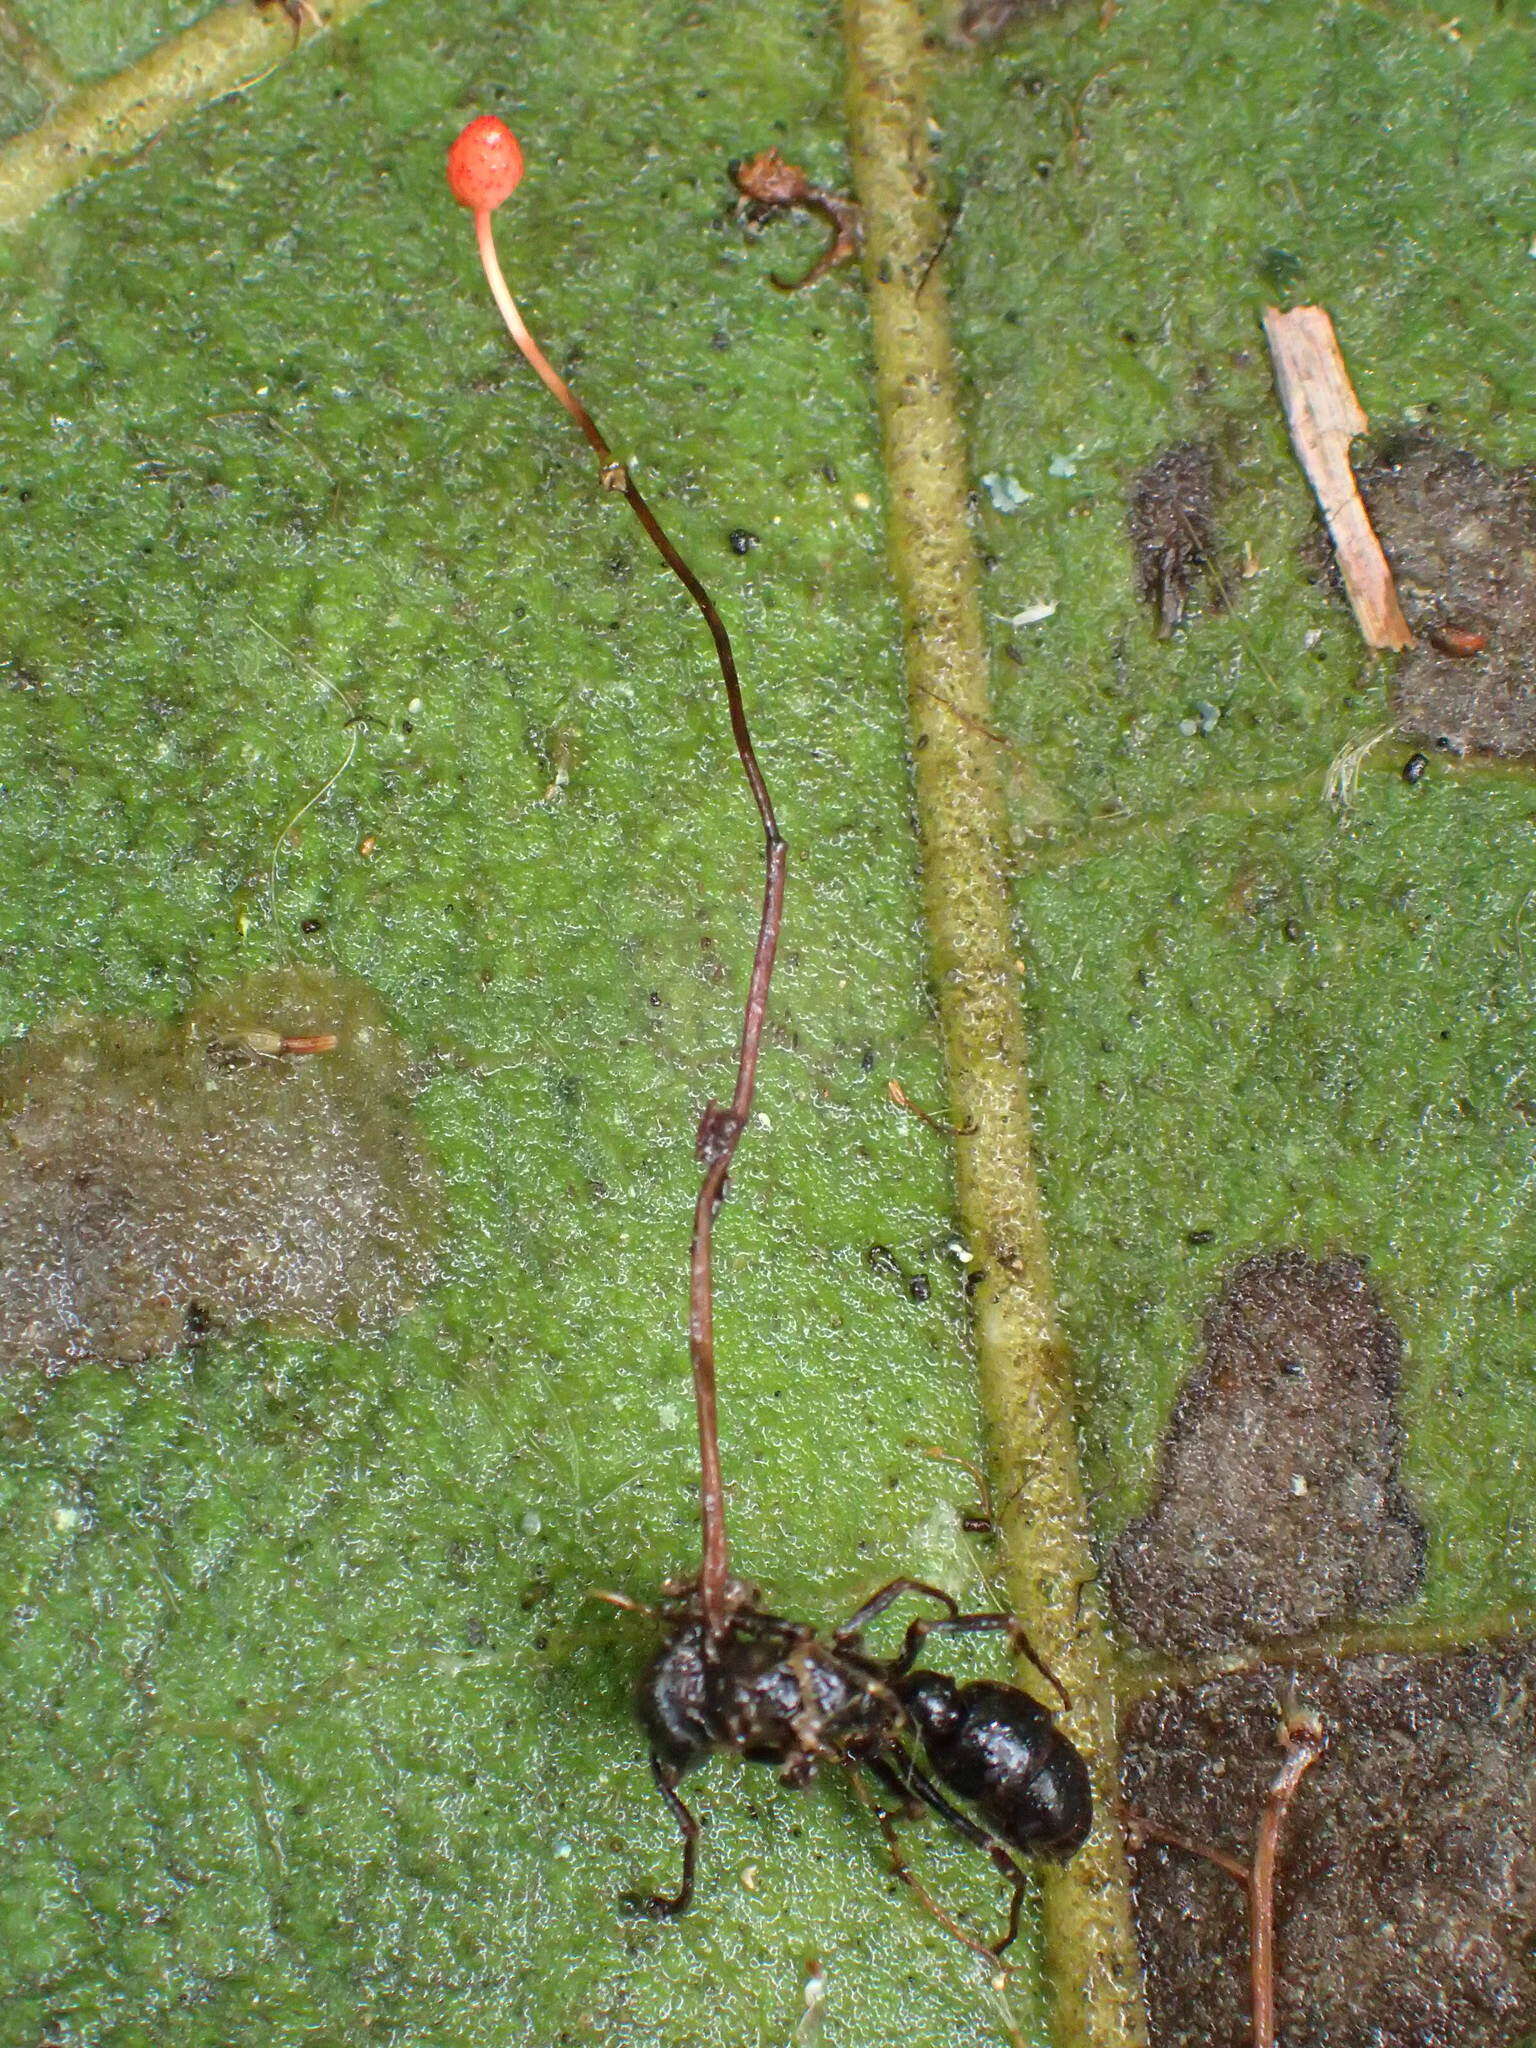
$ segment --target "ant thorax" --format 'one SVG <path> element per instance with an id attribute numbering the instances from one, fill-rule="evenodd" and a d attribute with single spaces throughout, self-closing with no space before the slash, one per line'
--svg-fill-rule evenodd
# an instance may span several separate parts
<path id="1" fill-rule="evenodd" d="M 730 1581 L 726 1625 L 712 1637 L 707 1628 L 698 1586 L 669 1587 L 661 1613 L 667 1635 L 637 1687 L 637 1710 L 657 1755 L 679 1775 L 717 1750 L 780 1766 L 786 1783 L 809 1784 L 820 1762 L 859 1763 L 887 1749 L 907 1715 L 881 1664 L 852 1647 L 825 1643 L 814 1631 L 765 1612 L 756 1589 Z"/>

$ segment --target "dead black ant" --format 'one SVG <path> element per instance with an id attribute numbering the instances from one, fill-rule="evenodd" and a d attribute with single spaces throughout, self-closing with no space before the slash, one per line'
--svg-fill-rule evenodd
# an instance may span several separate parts
<path id="1" fill-rule="evenodd" d="M 963 1683 L 915 1664 L 929 1635 L 1001 1632 L 1056 1685 L 1012 1616 L 995 1612 L 966 1614 L 944 1590 L 902 1576 L 887 1583 L 824 1641 L 814 1630 L 766 1612 L 755 1588 L 727 1579 L 724 1632 L 710 1636 L 700 1582 L 669 1583 L 660 1608 L 642 1608 L 618 1595 L 603 1598 L 661 1619 L 666 1638 L 637 1688 L 638 1713 L 650 1739 L 653 1775 L 683 1834 L 683 1873 L 675 1894 L 627 1895 L 630 1908 L 658 1918 L 682 1913 L 692 1900 L 699 1822 L 677 1792 L 682 1775 L 717 1750 L 778 1766 L 784 1783 L 803 1788 L 824 1762 L 866 1771 L 904 1808 L 919 1800 L 991 1859 L 1013 1888 L 1007 1930 L 989 1952 L 998 1955 L 1015 1939 L 1027 1878 L 1012 1852 L 1067 1858 L 1085 1841 L 1093 1820 L 1086 1764 L 1043 1705 L 1017 1687 L 985 1679 Z M 863 1628 L 908 1592 L 939 1601 L 945 1614 L 911 1621 L 896 1657 L 880 1659 L 862 1648 Z M 897 1850 L 895 1867 L 905 1882 L 916 1885 Z M 953 1805 L 954 1797 L 971 1803 L 979 1822 Z"/>
<path id="2" fill-rule="evenodd" d="M 965 1683 L 915 1664 L 928 1636 L 1002 1632 L 1062 1692 L 1009 1614 L 961 1612 L 951 1595 L 913 1578 L 892 1579 L 828 1636 L 768 1612 L 757 1591 L 730 1576 L 719 1441 L 713 1325 L 712 1238 L 734 1154 L 750 1115 L 769 989 L 782 918 L 787 848 L 753 747 L 730 639 L 709 595 L 679 554 L 585 409 L 534 342 L 509 292 L 495 253 L 490 216 L 522 178 L 522 151 L 505 124 L 487 115 L 470 123 L 448 153 L 449 182 L 456 198 L 473 212 L 487 280 L 512 339 L 596 452 L 602 486 L 624 496 L 652 542 L 697 605 L 715 644 L 736 751 L 762 823 L 765 850 L 765 886 L 730 1104 L 707 1103 L 697 1129 L 696 1154 L 704 1168 L 691 1237 L 689 1342 L 700 1446 L 701 1569 L 696 1579 L 669 1582 L 653 1608 L 616 1593 L 598 1596 L 660 1622 L 664 1640 L 638 1685 L 637 1704 L 657 1783 L 683 1834 L 684 1868 L 677 1892 L 630 1896 L 631 1908 L 659 1918 L 684 1912 L 693 1894 L 699 1823 L 677 1792 L 683 1774 L 717 1750 L 776 1765 L 787 1784 L 807 1786 L 823 1762 L 866 1773 L 905 1810 L 920 1801 L 989 1857 L 1014 1888 L 1007 1930 L 991 1954 L 1006 1948 L 1016 1935 L 1025 1877 L 1014 1852 L 1066 1857 L 1082 1844 L 1093 1822 L 1086 1764 L 1041 1703 L 1017 1687 L 983 1679 Z M 944 1613 L 912 1621 L 895 1658 L 879 1658 L 862 1648 L 862 1629 L 908 1592 L 938 1601 Z M 902 1858 L 890 1815 L 880 1815 L 898 1873 L 960 1941 L 982 1948 L 924 1894 Z"/>

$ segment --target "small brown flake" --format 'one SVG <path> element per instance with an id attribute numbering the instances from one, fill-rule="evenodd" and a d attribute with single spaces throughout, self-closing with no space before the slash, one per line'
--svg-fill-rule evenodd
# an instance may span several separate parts
<path id="1" fill-rule="evenodd" d="M 317 11 L 312 0 L 254 0 L 258 12 L 265 13 L 275 5 L 292 25 L 293 30 L 294 48 L 298 46 L 306 22 L 315 31 L 323 31 L 326 23 Z"/>
<path id="2" fill-rule="evenodd" d="M 1430 627 L 1426 636 L 1438 651 L 1454 659 L 1470 659 L 1485 651 L 1488 644 L 1488 636 L 1484 633 L 1457 626 L 1446 625 Z"/>
<path id="3" fill-rule="evenodd" d="M 1236 1267 L 1203 1321 L 1204 1364 L 1181 1393 L 1165 1436 L 1154 1503 L 1114 1543 L 1105 1573 L 1119 1621 L 1141 1642 L 1179 1655 L 1294 1637 L 1347 1617 L 1379 1612 L 1413 1595 L 1422 1577 L 1424 1531 L 1398 1480 L 1401 1431 L 1395 1408 L 1401 1357 L 1401 1339 L 1354 1257 L 1317 1261 L 1296 1249 L 1257 1254 Z"/>
<path id="4" fill-rule="evenodd" d="M 1212 516 L 1215 482 L 1213 452 L 1202 443 L 1185 442 L 1171 445 L 1133 479 L 1128 495 L 1128 528 L 1135 555 L 1138 593 L 1156 612 L 1158 637 L 1168 637 L 1184 618 L 1193 585 L 1202 573 L 1213 570 L 1216 544 Z"/>
<path id="5" fill-rule="evenodd" d="M 1374 1656 L 1304 1669 L 1235 1674 L 1149 1697 L 1132 1710 L 1125 1733 L 1125 1797 L 1132 1812 L 1246 1864 L 1276 1765 L 1276 1732 L 1288 1697 L 1302 1701 L 1327 1724 L 1327 1746 L 1298 1789 L 1287 1819 L 1277 1892 L 1276 1981 L 1278 2039 L 1294 2048 L 1496 2048 L 1521 2040 L 1536 2022 L 1536 1660 L 1530 1645 L 1511 1644 L 1430 1656 Z M 1135 1854 L 1136 1915 L 1147 1972 L 1154 2048 L 1230 2048 L 1249 2039 L 1249 1936 L 1245 1890 L 1207 1860 L 1153 1841 Z"/>
<path id="6" fill-rule="evenodd" d="M 1506 470 L 1430 437 L 1417 436 L 1393 445 L 1360 472 L 1360 485 L 1394 570 L 1406 613 L 1419 639 L 1397 668 L 1391 692 L 1401 731 L 1439 741 L 1455 752 L 1476 751 L 1508 758 L 1536 758 L 1536 473 L 1529 469 Z"/>
<path id="7" fill-rule="evenodd" d="M 807 212 L 824 219 L 832 232 L 823 253 L 799 279 L 787 281 L 774 274 L 770 281 L 783 292 L 797 291 L 813 284 L 837 266 L 854 258 L 863 244 L 862 213 L 857 203 L 810 181 L 803 169 L 786 161 L 777 149 L 770 148 L 747 160 L 730 164 L 729 170 L 748 220 L 758 226 L 794 209 Z"/>

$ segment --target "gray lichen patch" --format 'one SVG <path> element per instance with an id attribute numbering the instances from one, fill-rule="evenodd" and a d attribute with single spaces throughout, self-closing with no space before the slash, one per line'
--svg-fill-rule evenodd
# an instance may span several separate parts
<path id="1" fill-rule="evenodd" d="M 1536 2023 L 1536 1977 L 1530 1957 L 1536 1930 L 1536 1653 L 1527 1645 L 1418 1657 L 1378 1656 L 1313 1670 L 1231 1675 L 1141 1702 L 1128 1721 L 1124 1784 L 1129 1808 L 1185 1837 L 1248 1861 L 1269 1784 L 1279 1766 L 1278 1727 L 1287 1696 L 1323 1718 L 1327 1748 L 1300 1785 L 1282 1833 L 1276 1908 L 1278 2038 L 1298 2048 L 1488 2048 L 1521 2040 Z M 1156 2048 L 1225 2048 L 1248 2039 L 1249 1933 L 1245 1891 L 1230 1875 L 1186 1851 L 1150 1844 L 1136 1855 L 1137 1910 Z"/>
<path id="2" fill-rule="evenodd" d="M 1530 469 L 1506 471 L 1428 437 L 1402 442 L 1359 471 L 1359 484 L 1397 581 L 1400 602 L 1417 641 L 1396 669 L 1391 700 L 1402 729 L 1461 751 L 1475 750 L 1506 757 L 1536 756 L 1536 501 Z"/>
<path id="3" fill-rule="evenodd" d="M 1421 1582 L 1425 1534 L 1398 1480 L 1401 1432 L 1395 1409 L 1401 1362 L 1400 1335 L 1353 1257 L 1316 1261 L 1300 1250 L 1285 1249 L 1253 1256 L 1234 1269 L 1203 1321 L 1204 1363 L 1180 1395 L 1166 1434 L 1153 1505 L 1121 1533 L 1107 1561 L 1106 1582 L 1119 1621 L 1143 1644 L 1186 1656 L 1291 1637 L 1351 1617 L 1376 1613 L 1413 1595 Z"/>
<path id="4" fill-rule="evenodd" d="M 174 1025 L 111 1020 L 74 1021 L 36 1032 L 0 1056 L 0 1367 L 31 1363 L 55 1370 L 86 1359 L 135 1361 L 166 1352 L 188 1336 L 258 1318 L 286 1331 L 336 1334 L 374 1331 L 397 1319 L 430 1277 L 434 1176 L 414 1128 L 406 1056 L 371 993 L 332 977 L 295 969 L 221 988 Z"/>
<path id="5" fill-rule="evenodd" d="M 1168 637 L 1184 618 L 1195 583 L 1215 567 L 1216 537 L 1214 525 L 1215 467 L 1212 449 L 1197 441 L 1170 445 L 1131 480 L 1127 500 L 1128 530 L 1135 558 L 1138 594 L 1155 611 L 1159 637 Z"/>

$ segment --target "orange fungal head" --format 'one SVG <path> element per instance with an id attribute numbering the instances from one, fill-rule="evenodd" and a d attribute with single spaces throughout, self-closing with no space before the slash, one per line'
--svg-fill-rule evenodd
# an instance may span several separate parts
<path id="1" fill-rule="evenodd" d="M 466 126 L 449 149 L 447 157 L 447 177 L 454 197 L 459 203 L 477 214 L 493 212 L 515 189 L 523 175 L 523 155 L 516 137 L 499 117 L 487 115 L 477 117 Z"/>

